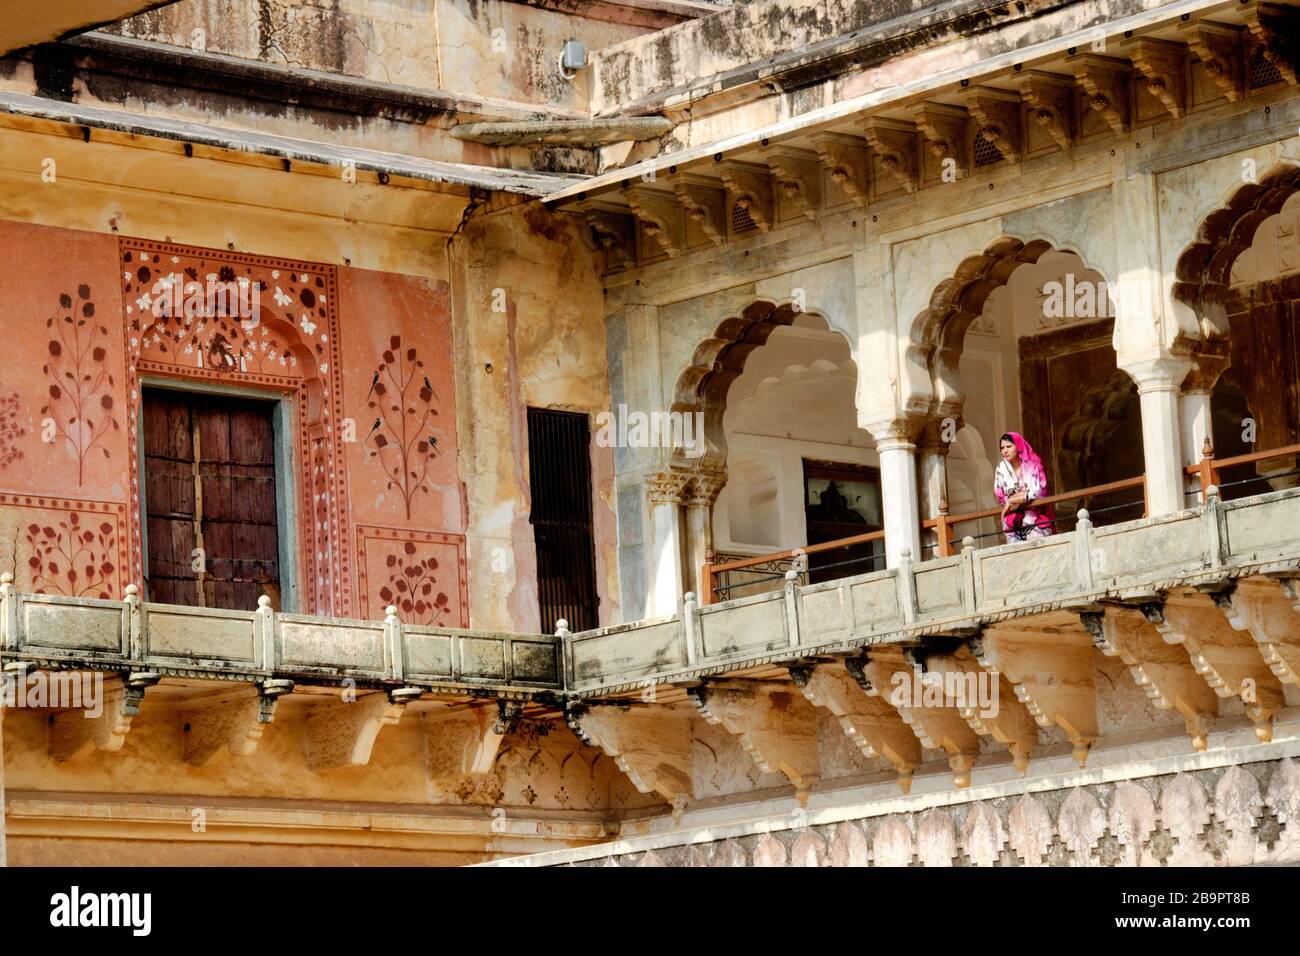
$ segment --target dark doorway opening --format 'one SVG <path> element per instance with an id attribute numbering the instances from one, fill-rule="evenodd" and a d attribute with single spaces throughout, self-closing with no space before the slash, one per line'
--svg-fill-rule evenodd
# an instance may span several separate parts
<path id="1" fill-rule="evenodd" d="M 884 523 L 879 469 L 867 466 L 803 460 L 807 543 L 813 545 L 857 536 L 881 530 Z M 878 570 L 884 566 L 884 541 L 877 540 L 808 555 L 808 583 L 816 583 Z"/>
<path id="2" fill-rule="evenodd" d="M 274 402 L 152 388 L 143 392 L 143 456 L 146 520 L 146 599 L 159 603 L 255 611 L 259 597 L 266 593 L 277 610 L 281 604 L 281 577 L 277 505 Z"/>
<path id="3" fill-rule="evenodd" d="M 530 517 L 535 543 L 542 631 L 552 631 L 558 619 L 565 619 L 573 632 L 597 627 L 598 619 L 591 495 L 590 428 L 586 414 L 531 408 L 527 409 L 531 505 Z"/>

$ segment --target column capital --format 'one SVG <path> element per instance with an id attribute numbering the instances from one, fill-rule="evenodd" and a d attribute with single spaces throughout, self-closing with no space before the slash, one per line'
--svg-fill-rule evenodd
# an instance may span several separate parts
<path id="1" fill-rule="evenodd" d="M 647 496 L 652 504 L 667 503 L 681 504 L 683 500 L 685 491 L 692 478 L 690 474 L 674 471 L 656 473 L 646 479 Z"/>
<path id="2" fill-rule="evenodd" d="M 1134 361 L 1124 361 L 1119 366 L 1137 382 L 1139 393 L 1167 391 L 1178 391 L 1193 367 L 1193 361 L 1189 356 L 1167 353 L 1147 356 Z"/>
<path id="3" fill-rule="evenodd" d="M 707 507 L 712 507 L 725 484 L 727 480 L 726 472 L 707 472 L 692 475 L 687 489 L 685 501 L 688 506 Z"/>
<path id="4" fill-rule="evenodd" d="M 860 423 L 862 427 L 870 433 L 878 450 L 884 447 L 903 447 L 914 448 L 927 423 L 926 419 L 919 416 L 905 415 L 896 418 Z"/>

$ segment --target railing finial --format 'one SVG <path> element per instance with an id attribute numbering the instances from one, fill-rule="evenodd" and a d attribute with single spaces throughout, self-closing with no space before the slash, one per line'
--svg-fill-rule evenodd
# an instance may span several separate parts
<path id="1" fill-rule="evenodd" d="M 1209 435 L 1206 435 L 1203 441 L 1201 453 L 1203 459 L 1214 459 L 1214 451 L 1211 439 Z"/>

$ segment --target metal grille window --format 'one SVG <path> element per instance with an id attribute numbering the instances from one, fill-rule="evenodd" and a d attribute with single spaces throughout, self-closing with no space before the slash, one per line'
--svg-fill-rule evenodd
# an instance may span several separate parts
<path id="1" fill-rule="evenodd" d="M 745 207 L 738 203 L 734 203 L 731 208 L 731 235 L 738 235 L 757 229 L 757 224 Z"/>
<path id="2" fill-rule="evenodd" d="M 1005 157 L 996 145 L 981 135 L 976 135 L 974 139 L 974 166 L 979 167 L 991 165 L 1002 161 Z"/>
<path id="3" fill-rule="evenodd" d="M 528 408 L 531 509 L 530 520 L 534 533 L 542 630 L 551 631 L 558 619 L 565 619 L 573 631 L 595 628 L 598 622 L 591 495 L 590 432 L 588 417 L 584 414 Z"/>
<path id="4" fill-rule="evenodd" d="M 1254 48 L 1249 59 L 1249 86 L 1251 90 L 1262 88 L 1281 81 L 1283 77 L 1278 67 L 1265 56 L 1265 47 L 1261 45 Z"/>

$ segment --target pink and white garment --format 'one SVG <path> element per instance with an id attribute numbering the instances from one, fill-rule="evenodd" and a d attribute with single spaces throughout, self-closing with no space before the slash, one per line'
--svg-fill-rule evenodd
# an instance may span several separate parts
<path id="1" fill-rule="evenodd" d="M 1007 460 L 1000 460 L 995 473 L 995 493 L 1000 505 L 1016 494 L 1025 491 L 1027 502 L 1047 496 L 1047 480 L 1043 464 L 1028 442 L 1018 433 L 1008 431 L 1007 435 L 1016 447 L 1019 458 L 1020 469 L 1018 475 Z M 1012 543 L 1041 538 L 1053 534 L 1054 511 L 1049 504 L 1038 508 L 1024 507 L 1020 510 L 1008 512 L 1003 520 L 1006 542 Z"/>

